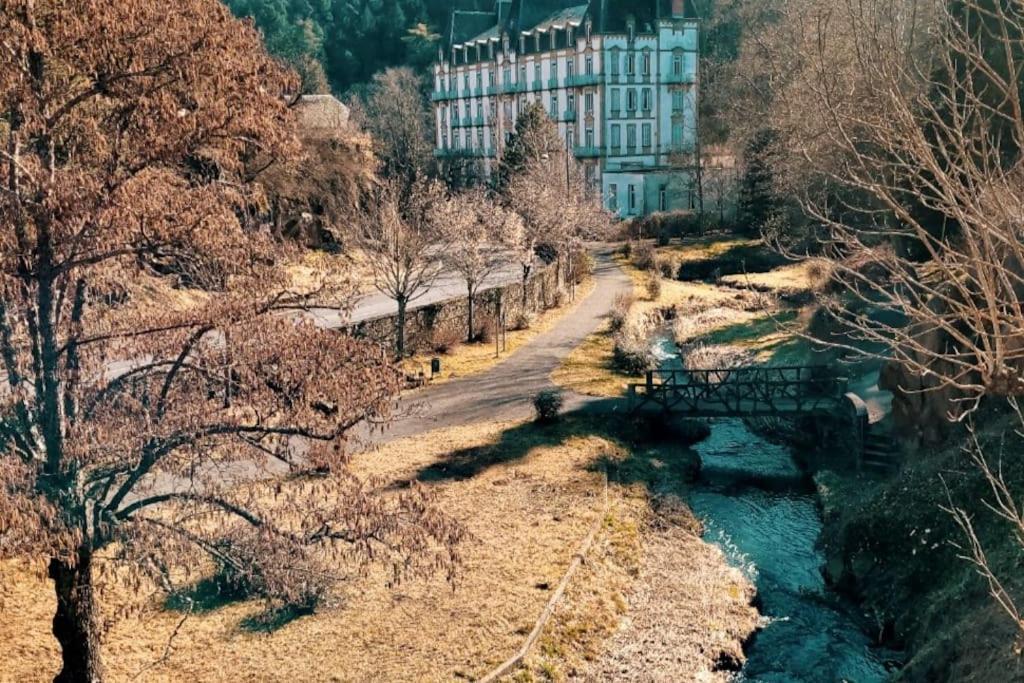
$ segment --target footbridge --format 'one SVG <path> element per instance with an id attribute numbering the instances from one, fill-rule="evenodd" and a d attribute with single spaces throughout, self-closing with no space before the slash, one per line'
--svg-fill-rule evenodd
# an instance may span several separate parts
<path id="1" fill-rule="evenodd" d="M 804 366 L 782 367 L 749 366 L 744 367 L 692 370 L 661 370 L 648 372 L 644 383 L 629 384 L 629 404 L 632 412 L 656 411 L 697 418 L 718 417 L 792 417 L 817 414 L 836 414 L 843 407 L 848 390 L 846 378 L 825 366 Z"/>
<path id="2" fill-rule="evenodd" d="M 809 417 L 815 419 L 816 432 L 830 444 L 842 444 L 841 451 L 852 454 L 857 468 L 891 469 L 895 464 L 895 450 L 891 447 L 892 437 L 872 431 L 865 402 L 848 388 L 848 379 L 827 366 L 801 366 L 783 367 L 745 366 L 729 368 L 689 370 L 660 370 L 647 372 L 644 382 L 630 384 L 628 388 L 629 409 L 633 414 L 653 413 L 688 418 L 712 418 L 727 417 L 750 418 L 794 418 Z"/>

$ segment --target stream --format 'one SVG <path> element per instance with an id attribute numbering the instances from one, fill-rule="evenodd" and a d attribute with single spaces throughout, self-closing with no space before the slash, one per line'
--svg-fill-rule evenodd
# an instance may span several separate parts
<path id="1" fill-rule="evenodd" d="M 821 571 L 825 559 L 816 544 L 823 527 L 813 485 L 797 465 L 789 448 L 770 442 L 750 430 L 741 419 L 712 420 L 710 438 L 694 447 L 702 459 L 702 474 L 691 490 L 688 504 L 705 525 L 705 540 L 719 546 L 733 565 L 741 569 L 756 586 L 762 614 L 767 623 L 747 647 L 748 662 L 735 680 L 780 683 L 830 683 L 834 681 L 873 683 L 889 679 L 884 663 L 895 658 L 893 653 L 874 647 L 864 629 L 869 625 L 852 604 L 827 587 Z M 658 339 L 657 346 L 663 367 L 680 368 L 679 356 L 670 340 Z"/>

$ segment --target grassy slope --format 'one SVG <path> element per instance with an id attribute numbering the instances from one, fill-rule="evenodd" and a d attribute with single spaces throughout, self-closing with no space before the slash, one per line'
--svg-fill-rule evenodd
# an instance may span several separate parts
<path id="1" fill-rule="evenodd" d="M 907 644 L 910 658 L 900 678 L 909 681 L 1001 681 L 1024 680 L 1024 669 L 1011 620 L 990 600 L 983 578 L 962 558 L 956 546 L 964 541 L 949 515 L 941 509 L 949 505 L 946 488 L 956 504 L 977 511 L 975 519 L 981 537 L 1012 593 L 1024 598 L 1021 549 L 1006 526 L 979 503 L 991 499 L 991 491 L 956 442 L 946 447 L 914 455 L 898 476 L 882 482 L 828 473 L 819 475 L 826 521 L 823 543 L 829 558 L 829 573 L 846 588 L 860 594 L 865 608 L 876 616 L 880 624 L 889 624 L 897 639 Z M 1012 434 L 1013 425 L 1004 417 L 993 417 L 983 430 L 994 463 L 1003 433 L 1009 439 L 1003 444 L 1004 472 L 1016 492 L 1024 489 L 1024 440 Z"/>

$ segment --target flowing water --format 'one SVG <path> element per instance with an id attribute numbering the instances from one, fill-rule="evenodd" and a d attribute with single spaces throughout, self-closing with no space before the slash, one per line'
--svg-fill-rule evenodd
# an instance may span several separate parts
<path id="1" fill-rule="evenodd" d="M 867 624 L 855 607 L 827 588 L 821 570 L 825 559 L 815 545 L 823 527 L 813 487 L 786 446 L 770 443 L 750 430 L 741 419 L 724 419 L 711 422 L 711 436 L 695 448 L 702 458 L 703 470 L 688 499 L 692 510 L 705 522 L 705 539 L 721 547 L 731 563 L 742 569 L 757 587 L 761 611 L 767 622 L 748 648 L 748 662 L 736 680 L 778 683 L 830 683 L 836 681 L 871 683 L 888 679 L 884 662 L 894 654 L 875 648 L 865 631 Z M 670 342 L 659 344 L 665 367 L 678 367 L 678 359 Z"/>

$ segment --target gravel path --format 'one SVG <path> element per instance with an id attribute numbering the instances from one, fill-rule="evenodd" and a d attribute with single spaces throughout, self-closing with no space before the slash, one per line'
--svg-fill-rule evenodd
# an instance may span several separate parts
<path id="1" fill-rule="evenodd" d="M 489 371 L 424 389 L 403 400 L 403 416 L 394 421 L 387 431 L 372 440 L 380 442 L 406 437 L 446 427 L 484 421 L 514 420 L 528 417 L 532 411 L 531 398 L 539 391 L 552 385 L 550 375 L 568 354 L 599 328 L 610 311 L 616 295 L 632 288 L 631 280 L 613 260 L 613 246 L 604 246 L 595 253 L 596 263 L 594 271 L 596 286 L 590 295 L 569 315 L 560 320 L 554 327 L 528 343 Z M 566 409 L 576 409 L 593 400 L 573 395 L 566 397 Z"/>

